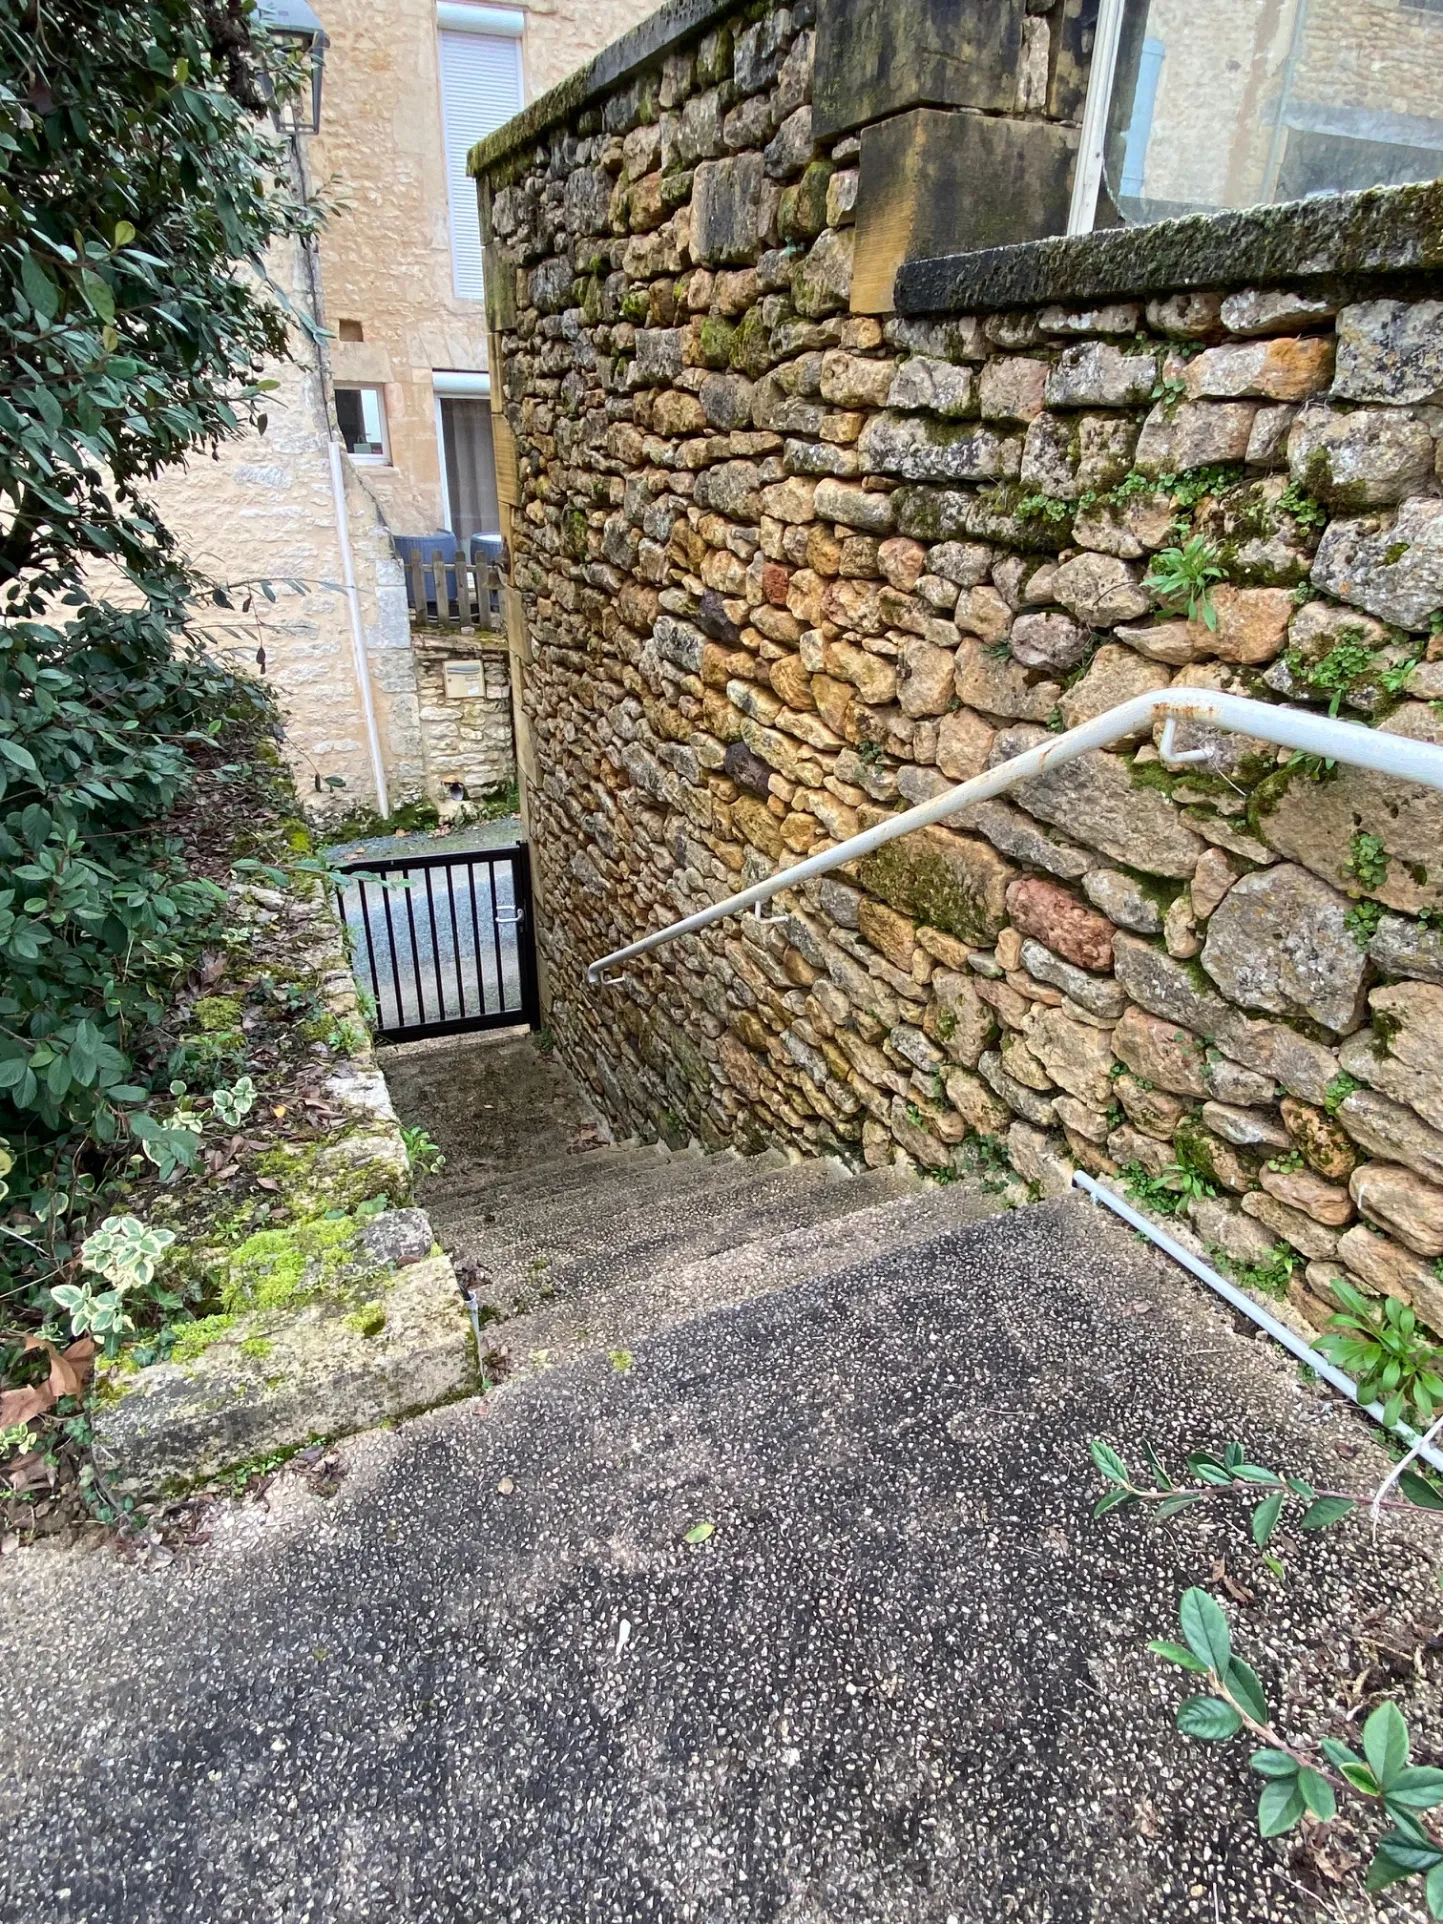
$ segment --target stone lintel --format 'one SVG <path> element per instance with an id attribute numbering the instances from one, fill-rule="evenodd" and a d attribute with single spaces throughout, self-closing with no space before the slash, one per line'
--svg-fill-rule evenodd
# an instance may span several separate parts
<path id="1" fill-rule="evenodd" d="M 818 0 L 813 132 L 825 139 L 916 106 L 969 107 L 1004 113 L 1014 106 L 1023 35 L 1024 0 L 971 0 L 960 8 L 955 0 Z"/>
<path id="2" fill-rule="evenodd" d="M 1430 182 L 1184 218 L 1126 229 L 1112 229 L 911 260 L 897 273 L 896 311 L 908 315 L 953 311 L 991 311 L 1061 302 L 1082 303 L 1198 289 L 1397 272 L 1443 270 L 1443 182 Z"/>

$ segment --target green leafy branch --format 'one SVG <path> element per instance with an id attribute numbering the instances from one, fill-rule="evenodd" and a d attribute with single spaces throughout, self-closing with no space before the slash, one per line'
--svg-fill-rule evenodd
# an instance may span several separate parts
<path id="1" fill-rule="evenodd" d="M 1364 1884 L 1373 1893 L 1415 1876 L 1423 1876 L 1430 1915 L 1443 1920 L 1443 1840 L 1423 1823 L 1421 1814 L 1443 1805 L 1443 1770 L 1410 1762 L 1412 1738 L 1403 1713 L 1390 1701 L 1377 1706 L 1363 1725 L 1361 1755 L 1339 1740 L 1324 1736 L 1317 1746 L 1330 1769 L 1311 1754 L 1289 1743 L 1274 1726 L 1264 1688 L 1255 1670 L 1233 1652 L 1227 1613 L 1204 1589 L 1191 1586 L 1180 1600 L 1179 1621 L 1184 1643 L 1152 1640 L 1147 1647 L 1161 1658 L 1207 1681 L 1207 1692 L 1183 1700 L 1176 1713 L 1177 1727 L 1184 1735 L 1207 1742 L 1224 1742 L 1245 1731 L 1261 1742 L 1249 1760 L 1250 1768 L 1264 1780 L 1258 1803 L 1258 1828 L 1264 1838 L 1284 1835 L 1310 1816 L 1322 1825 L 1337 1819 L 1339 1794 L 1350 1791 L 1380 1808 L 1392 1825 L 1377 1843 Z"/>
<path id="2" fill-rule="evenodd" d="M 1143 1446 L 1149 1470 L 1136 1476 L 1119 1453 L 1104 1440 L 1095 1439 L 1090 1446 L 1092 1460 L 1108 1487 L 1093 1511 L 1096 1517 L 1129 1504 L 1152 1506 L 1160 1519 L 1224 1496 L 1261 1498 L 1252 1511 L 1251 1530 L 1256 1546 L 1265 1551 L 1291 1500 L 1304 1506 L 1295 1527 L 1314 1532 L 1335 1526 L 1357 1508 L 1360 1498 L 1347 1492 L 1318 1488 L 1305 1478 L 1248 1462 L 1242 1443 L 1229 1442 L 1220 1458 L 1202 1450 L 1188 1454 L 1188 1482 L 1173 1479 L 1149 1444 Z M 1417 1469 L 1404 1468 L 1397 1479 L 1400 1496 L 1377 1499 L 1378 1510 L 1443 1512 L 1443 1490 Z"/>
<path id="3" fill-rule="evenodd" d="M 1143 584 L 1162 606 L 1175 612 L 1185 612 L 1189 620 L 1201 620 L 1210 631 L 1218 629 L 1218 613 L 1212 598 L 1212 585 L 1223 578 L 1219 551 L 1204 535 L 1191 537 L 1185 544 L 1160 550 L 1154 557 Z"/>

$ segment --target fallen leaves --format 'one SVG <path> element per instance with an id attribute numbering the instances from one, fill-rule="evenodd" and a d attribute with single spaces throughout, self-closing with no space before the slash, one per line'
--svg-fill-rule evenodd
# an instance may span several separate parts
<path id="1" fill-rule="evenodd" d="M 683 1541 L 689 1545 L 698 1546 L 706 1542 L 714 1535 L 716 1526 L 711 1521 L 700 1521 L 690 1527 L 683 1535 Z"/>
<path id="2" fill-rule="evenodd" d="M 61 1350 L 44 1338 L 33 1333 L 24 1336 L 23 1351 L 43 1350 L 49 1355 L 49 1371 L 45 1383 L 0 1392 L 0 1429 L 27 1422 L 51 1409 L 63 1397 L 81 1396 L 93 1366 L 95 1343 L 92 1336 L 85 1335 Z"/>

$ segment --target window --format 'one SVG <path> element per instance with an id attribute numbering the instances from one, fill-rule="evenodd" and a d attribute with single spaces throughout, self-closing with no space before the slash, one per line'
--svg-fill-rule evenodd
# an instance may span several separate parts
<path id="1" fill-rule="evenodd" d="M 1096 67 L 1104 92 L 1088 103 L 1087 168 L 1078 181 L 1096 199 L 1096 226 L 1142 223 L 1193 213 L 1293 200 L 1443 176 L 1443 69 L 1432 50 L 1436 17 L 1443 17 L 1443 0 L 1390 0 L 1367 8 L 1349 0 L 1208 0 L 1101 0 L 1099 32 L 1105 15 L 1115 52 L 1105 129 L 1098 129 L 1097 108 L 1106 96 L 1108 76 Z M 1092 207 L 1074 203 L 1074 232 L 1091 224 Z"/>
<path id="2" fill-rule="evenodd" d="M 389 461 L 383 394 L 378 386 L 338 386 L 334 389 L 337 419 L 347 451 L 357 460 L 383 462 Z"/>
<path id="3" fill-rule="evenodd" d="M 500 527 L 489 402 L 482 398 L 438 397 L 450 526 L 465 551 L 474 533 L 498 534 Z"/>
<path id="4" fill-rule="evenodd" d="M 364 329 L 361 320 L 341 318 L 337 323 L 338 338 L 342 341 L 360 343 L 364 341 Z"/>
<path id="5" fill-rule="evenodd" d="M 449 198 L 454 287 L 458 298 L 483 299 L 482 256 L 475 182 L 466 173 L 466 157 L 473 144 L 514 116 L 523 105 L 519 38 L 509 36 L 512 20 L 519 34 L 522 17 L 495 10 L 449 4 L 438 8 L 442 111 Z"/>

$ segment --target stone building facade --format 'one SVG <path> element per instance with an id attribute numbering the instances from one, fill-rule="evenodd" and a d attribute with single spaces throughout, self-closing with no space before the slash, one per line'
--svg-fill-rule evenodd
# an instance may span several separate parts
<path id="1" fill-rule="evenodd" d="M 280 248 L 266 270 L 295 315 L 292 361 L 277 368 L 266 430 L 163 478 L 153 492 L 163 515 L 213 581 L 235 585 L 233 608 L 212 610 L 205 622 L 212 644 L 245 665 L 260 659 L 285 708 L 288 750 L 302 795 L 319 816 L 377 804 L 377 760 L 391 807 L 460 782 L 474 796 L 505 786 L 514 774 L 507 653 L 487 650 L 481 695 L 447 696 L 440 660 L 413 651 L 405 588 L 391 536 L 429 534 L 465 517 L 460 536 L 495 519 L 474 497 L 492 492 L 485 313 L 479 287 L 459 279 L 452 224 L 474 219 L 474 193 L 447 157 L 561 77 L 646 11 L 640 0 L 608 0 L 584 7 L 561 0 L 519 0 L 517 7 L 437 6 L 435 0 L 328 0 L 318 8 L 328 38 L 320 131 L 292 143 L 298 181 L 336 206 L 316 249 Z M 344 528 L 333 491 L 331 442 L 359 417 L 364 395 L 381 427 L 380 451 L 343 457 Z M 443 66 L 448 40 L 496 56 L 493 75 L 482 57 L 448 94 Z M 444 410 L 457 410 L 448 476 Z M 447 643 L 451 656 L 481 652 L 475 638 Z M 366 723 L 365 694 L 375 717 L 374 746 Z M 356 594 L 347 592 L 346 535 Z M 456 461 L 468 460 L 477 473 L 458 478 Z M 480 115 L 448 127 L 447 112 Z"/>
<path id="2" fill-rule="evenodd" d="M 1231 689 L 1443 744 L 1443 262 L 1440 190 L 1429 187 L 997 250 L 903 267 L 887 314 L 855 310 L 855 248 L 864 221 L 907 230 L 925 172 L 885 176 L 891 206 L 866 206 L 868 131 L 819 134 L 813 92 L 849 10 L 803 1 L 762 14 L 675 7 L 547 109 L 479 147 L 498 370 L 517 463 L 503 479 L 524 655 L 522 768 L 539 884 L 549 1016 L 562 1052 L 620 1128 L 753 1150 L 767 1143 L 949 1174 L 1000 1161 L 1047 1192 L 1080 1167 L 1154 1195 L 1190 1193 L 1191 1233 L 1244 1277 L 1290 1278 L 1297 1314 L 1321 1322 L 1336 1275 L 1405 1297 L 1443 1328 L 1443 793 L 1287 756 L 1264 741 L 1183 729 L 1206 762 L 1169 767 L 1152 737 L 1094 754 L 776 899 L 773 920 L 732 919 L 631 964 L 617 986 L 588 987 L 587 963 L 1148 689 Z M 1017 16 L 1056 36 L 1067 6 Z M 1202 566 L 1191 616 L 1176 570 Z M 1032 35 L 1039 77 L 1056 50 Z"/>

